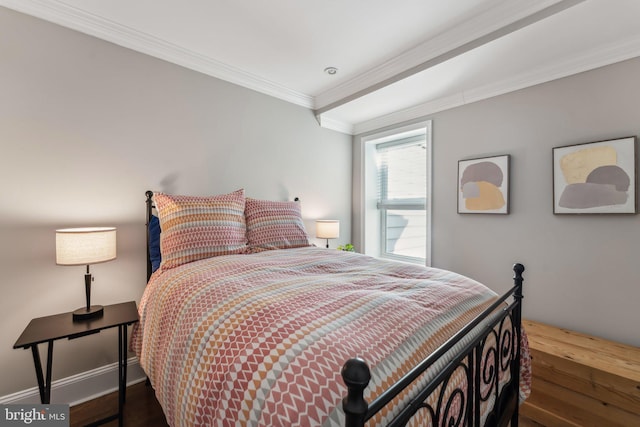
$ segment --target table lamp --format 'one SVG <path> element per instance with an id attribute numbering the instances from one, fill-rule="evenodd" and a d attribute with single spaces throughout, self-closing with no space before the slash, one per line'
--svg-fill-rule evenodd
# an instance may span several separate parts
<path id="1" fill-rule="evenodd" d="M 327 239 L 326 248 L 329 248 L 329 239 L 337 239 L 339 236 L 339 220 L 316 220 L 316 238 Z"/>
<path id="2" fill-rule="evenodd" d="M 103 307 L 99 305 L 91 305 L 91 283 L 93 279 L 89 268 L 91 264 L 106 262 L 116 258 L 116 229 L 112 227 L 93 227 L 89 228 L 72 228 L 56 230 L 56 264 L 72 266 L 77 265 L 86 265 L 85 284 L 86 306 L 73 311 L 73 320 L 83 320 L 103 316 Z"/>

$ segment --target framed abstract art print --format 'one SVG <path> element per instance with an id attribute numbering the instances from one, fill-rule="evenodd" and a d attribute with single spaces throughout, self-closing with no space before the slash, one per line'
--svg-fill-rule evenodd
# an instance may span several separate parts
<path id="1" fill-rule="evenodd" d="M 553 148 L 553 214 L 637 214 L 637 144 L 635 136 Z"/>
<path id="2" fill-rule="evenodd" d="M 458 213 L 509 214 L 509 177 L 510 155 L 501 155 L 490 157 L 466 160 L 459 160 L 458 165 Z"/>

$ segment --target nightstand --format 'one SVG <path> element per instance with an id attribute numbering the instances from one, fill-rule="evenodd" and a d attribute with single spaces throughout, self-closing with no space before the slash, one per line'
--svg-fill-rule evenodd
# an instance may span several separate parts
<path id="1" fill-rule="evenodd" d="M 32 350 L 41 403 L 46 404 L 50 403 L 52 362 L 54 341 L 66 338 L 70 340 L 97 333 L 105 329 L 118 327 L 118 360 L 119 386 L 118 413 L 92 424 L 97 425 L 117 419 L 121 427 L 126 388 L 127 354 L 127 326 L 138 321 L 138 312 L 135 301 L 105 306 L 103 316 L 81 321 L 73 321 L 72 312 L 32 319 L 14 345 L 13 349 L 22 348 Z M 37 344 L 48 342 L 46 369 L 44 373 Z"/>

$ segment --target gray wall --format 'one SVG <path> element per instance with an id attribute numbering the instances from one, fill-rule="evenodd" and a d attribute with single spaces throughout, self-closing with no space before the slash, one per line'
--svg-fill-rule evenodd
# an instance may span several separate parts
<path id="1" fill-rule="evenodd" d="M 630 136 L 640 134 L 640 58 L 613 65 L 429 116 L 433 121 L 433 228 L 432 265 L 474 277 L 500 293 L 511 284 L 511 264 L 517 261 L 526 265 L 524 313 L 528 318 L 640 346 L 640 310 L 640 282 L 638 271 L 640 260 L 640 215 L 552 215 L 552 147 Z M 502 154 L 511 154 L 511 214 L 507 216 L 474 214 L 460 215 L 456 213 L 457 160 Z M 354 141 L 354 195 L 360 191 L 359 136 Z M 358 199 L 354 196 L 354 241 L 359 242 Z"/>
<path id="2" fill-rule="evenodd" d="M 314 236 L 313 218 L 341 219 L 341 239 L 331 244 L 348 243 L 350 234 L 351 185 L 351 137 L 319 128 L 311 111 L 0 7 L 0 174 L 2 201 L 0 205 L 0 319 L 0 397 L 37 385 L 30 352 L 11 347 L 31 318 L 72 310 L 84 304 L 83 267 L 55 266 L 55 228 L 107 224 L 118 227 L 118 259 L 94 266 L 93 303 L 107 304 L 140 299 L 145 285 L 144 192 L 148 189 L 187 194 L 216 194 L 243 188 L 250 197 L 287 201 L 300 196 L 309 233 Z M 53 380 L 112 363 L 118 358 L 115 330 L 77 340 L 55 342 Z"/>

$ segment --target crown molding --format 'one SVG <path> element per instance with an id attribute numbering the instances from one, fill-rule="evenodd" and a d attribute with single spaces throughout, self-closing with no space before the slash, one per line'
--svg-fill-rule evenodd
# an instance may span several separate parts
<path id="1" fill-rule="evenodd" d="M 505 30 L 509 32 L 586 0 L 541 0 L 534 2 L 527 0 L 515 0 L 503 2 L 468 21 L 465 25 L 457 27 L 404 53 L 381 65 L 315 97 L 295 91 L 235 67 L 230 66 L 205 55 L 65 4 L 57 0 L 0 0 L 0 5 L 101 39 L 202 73 L 310 109 L 315 109 L 316 115 L 320 115 L 334 107 L 436 64 L 503 35 Z M 344 130 L 344 125 L 335 125 Z"/>
<path id="2" fill-rule="evenodd" d="M 515 0 L 501 3 L 496 7 L 492 8 L 468 21 L 463 25 L 459 25 L 380 65 L 316 96 L 315 101 L 316 114 L 321 114 L 369 93 L 478 47 L 498 38 L 581 3 L 586 0 L 547 0 L 532 2 L 525 0 Z"/>
<path id="3" fill-rule="evenodd" d="M 542 0 L 535 2 L 520 0 L 503 2 L 459 26 L 432 39 L 346 82 L 315 97 L 297 92 L 206 56 L 153 36 L 75 8 L 56 0 L 0 0 L 0 5 L 98 38 L 273 97 L 313 110 L 320 125 L 324 128 L 347 134 L 356 135 L 412 120 L 442 111 L 628 59 L 640 56 L 640 42 L 637 38 L 598 48 L 551 66 L 539 68 L 503 81 L 475 88 L 355 124 L 343 122 L 326 114 L 332 109 L 380 88 L 530 24 L 580 3 L 586 0 Z"/>
<path id="4" fill-rule="evenodd" d="M 325 115 L 320 114 L 316 115 L 316 119 L 321 127 L 329 130 L 333 130 L 344 134 L 353 135 L 355 131 L 354 125 L 350 123 L 345 122 L 332 118 L 328 117 Z"/>
<path id="5" fill-rule="evenodd" d="M 56 0 L 0 0 L 0 6 L 4 6 L 13 10 L 33 16 L 98 38 L 184 67 L 300 106 L 311 109 L 315 107 L 314 98 L 257 76 L 238 68 L 230 66 L 207 56 L 153 36 L 73 7 Z"/>
<path id="6" fill-rule="evenodd" d="M 620 62 L 640 56 L 640 37 L 635 36 L 624 41 L 598 46 L 589 52 L 572 57 L 551 66 L 544 66 L 502 81 L 475 88 L 446 97 L 438 99 L 362 122 L 353 125 L 353 134 L 357 135 L 380 129 L 426 116 L 450 109 L 544 83 Z"/>

